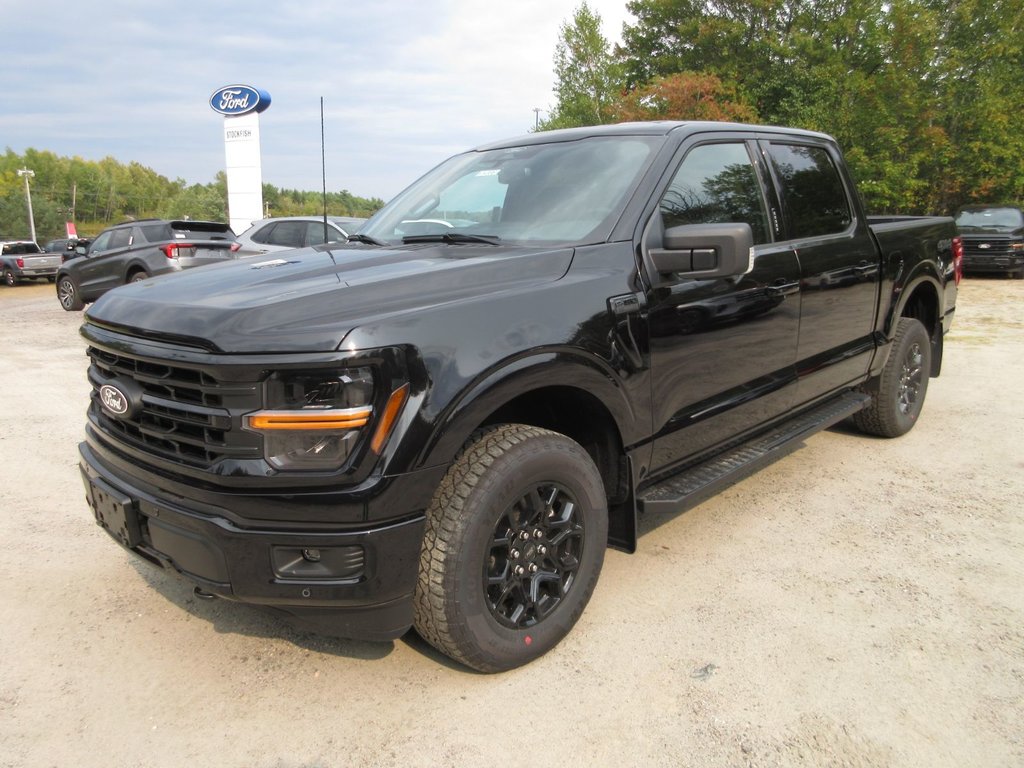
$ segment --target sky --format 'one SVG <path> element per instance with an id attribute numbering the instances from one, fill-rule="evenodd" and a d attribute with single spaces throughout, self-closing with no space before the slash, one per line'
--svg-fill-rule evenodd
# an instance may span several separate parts
<path id="1" fill-rule="evenodd" d="M 220 86 L 242 83 L 270 93 L 271 105 L 260 117 L 263 182 L 284 189 L 318 190 L 322 187 L 320 101 L 323 97 L 327 189 L 387 200 L 446 157 L 480 144 L 525 133 L 555 104 L 553 60 L 561 25 L 569 21 L 582 0 L 517 0 L 489 3 L 466 0 L 303 0 L 288 2 L 219 0 L 170 2 L 149 0 L 0 0 L 4 44 L 0 50 L 0 147 L 22 155 L 27 148 L 95 161 L 110 156 L 123 163 L 137 162 L 173 180 L 207 185 L 225 165 L 222 116 L 210 109 L 209 98 Z M 604 36 L 612 43 L 620 41 L 623 22 L 630 20 L 625 0 L 588 0 L 589 7 L 601 16 Z"/>

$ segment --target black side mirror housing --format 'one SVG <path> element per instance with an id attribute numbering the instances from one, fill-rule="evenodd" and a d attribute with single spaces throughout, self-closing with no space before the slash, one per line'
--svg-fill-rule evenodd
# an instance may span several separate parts
<path id="1" fill-rule="evenodd" d="M 750 270 L 753 235 L 749 224 L 745 223 L 677 225 L 664 231 L 663 248 L 650 248 L 649 255 L 658 274 L 673 274 L 693 278 L 710 278 L 742 275 Z"/>

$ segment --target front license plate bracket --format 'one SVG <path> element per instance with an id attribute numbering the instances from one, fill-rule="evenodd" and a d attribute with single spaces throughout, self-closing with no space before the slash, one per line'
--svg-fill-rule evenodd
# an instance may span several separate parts
<path id="1" fill-rule="evenodd" d="M 97 524 L 103 528 L 116 540 L 127 548 L 133 548 L 142 543 L 142 538 L 139 517 L 132 499 L 98 478 L 88 476 L 83 473 L 86 487 L 87 500 L 94 514 Z"/>

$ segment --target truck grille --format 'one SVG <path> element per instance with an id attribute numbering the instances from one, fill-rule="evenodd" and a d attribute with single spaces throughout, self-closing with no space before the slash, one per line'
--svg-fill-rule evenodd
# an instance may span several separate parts
<path id="1" fill-rule="evenodd" d="M 200 367 L 169 365 L 89 346 L 88 353 L 90 359 L 89 378 L 93 388 L 89 418 L 107 437 L 135 450 L 164 459 L 206 469 L 221 461 L 259 459 L 262 454 L 259 436 L 240 429 L 241 415 L 260 407 L 260 382 L 224 382 Z M 128 416 L 114 418 L 100 406 L 99 389 L 116 379 L 133 381 L 142 388 L 141 408 L 133 409 Z"/>
<path id="2" fill-rule="evenodd" d="M 1011 251 L 1012 240 L 1008 238 L 976 239 L 963 238 L 965 260 L 969 258 L 981 262 L 988 261 L 998 257 L 1007 257 L 1012 254 L 1020 256 L 1020 252 Z"/>

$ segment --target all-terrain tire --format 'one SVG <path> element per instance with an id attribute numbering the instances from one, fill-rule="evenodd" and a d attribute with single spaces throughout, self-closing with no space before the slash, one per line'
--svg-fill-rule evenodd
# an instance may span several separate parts
<path id="1" fill-rule="evenodd" d="M 921 322 L 913 318 L 904 317 L 899 319 L 891 351 L 877 382 L 877 389 L 872 388 L 872 402 L 866 409 L 854 415 L 853 420 L 857 428 L 866 433 L 886 437 L 898 437 L 910 431 L 916 423 L 923 407 L 931 370 L 931 345 L 929 335 Z"/>
<path id="2" fill-rule="evenodd" d="M 429 507 L 415 599 L 415 629 L 425 640 L 456 661 L 482 672 L 498 672 L 526 664 L 554 647 L 577 622 L 592 594 L 602 567 L 608 528 L 607 504 L 602 479 L 592 459 L 578 443 L 558 433 L 526 425 L 504 424 L 476 432 L 448 470 Z"/>

